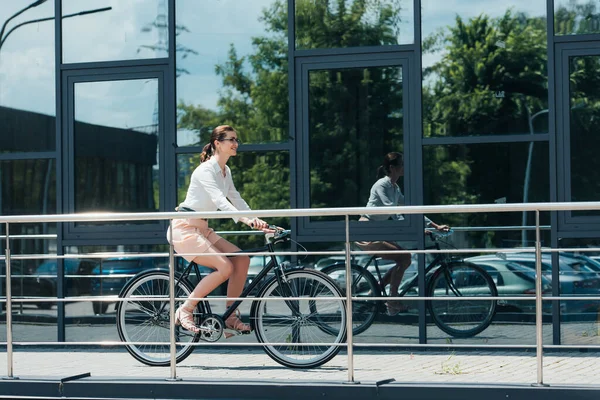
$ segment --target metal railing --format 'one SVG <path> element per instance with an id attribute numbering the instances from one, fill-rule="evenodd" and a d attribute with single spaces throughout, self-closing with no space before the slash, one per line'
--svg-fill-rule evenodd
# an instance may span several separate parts
<path id="1" fill-rule="evenodd" d="M 24 223 L 128 221 L 155 220 L 169 220 L 192 217 L 210 219 L 237 217 L 288 217 L 345 216 L 345 250 L 338 252 L 300 252 L 246 253 L 250 255 L 280 255 L 331 254 L 344 255 L 346 264 L 346 277 L 351 276 L 351 256 L 362 254 L 412 253 L 436 253 L 435 250 L 363 251 L 352 251 L 350 244 L 350 216 L 365 214 L 392 214 L 397 213 L 410 214 L 461 213 L 496 212 L 535 212 L 536 224 L 532 227 L 504 227 L 504 229 L 529 230 L 535 229 L 535 248 L 530 251 L 535 253 L 535 298 L 498 296 L 476 297 L 477 300 L 535 300 L 536 317 L 535 321 L 536 335 L 537 385 L 543 385 L 543 349 L 555 347 L 542 344 L 542 301 L 547 300 L 600 300 L 598 296 L 566 297 L 542 296 L 542 257 L 540 211 L 567 211 L 600 210 L 600 202 L 582 202 L 578 203 L 528 203 L 436 206 L 414 206 L 366 208 L 362 207 L 327 209 L 258 210 L 231 212 L 189 212 L 184 215 L 176 212 L 164 213 L 98 213 L 57 215 L 1 216 L 0 223 L 5 223 L 6 233 L 3 237 L 6 244 L 5 256 L 0 258 L 5 260 L 7 278 L 11 276 L 11 259 L 50 258 L 81 258 L 82 254 L 72 255 L 44 255 L 36 257 L 31 255 L 11 256 L 10 240 L 17 238 L 10 235 L 10 225 Z M 347 323 L 347 334 L 346 343 L 336 344 L 347 348 L 348 366 L 348 382 L 354 382 L 354 349 L 352 311 L 352 301 L 365 299 L 351 296 L 351 280 L 346 278 L 346 296 L 340 299 L 346 300 Z M 7 370 L 9 379 L 13 377 L 13 369 L 12 300 L 10 279 L 6 279 Z M 175 254 L 173 245 L 169 245 L 170 287 L 169 296 L 171 322 L 174 317 L 174 307 L 175 301 L 174 292 Z M 174 327 L 171 323 L 170 334 L 171 364 L 170 379 L 177 379 L 175 354 L 176 344 Z M 514 251 L 514 249 L 487 249 L 476 249 L 441 250 L 437 252 L 455 253 L 493 253 Z M 404 344 L 401 346 L 422 347 L 481 347 L 481 345 L 453 344 L 436 345 L 432 344 Z M 103 297 L 78 297 L 61 299 L 49 298 L 53 301 L 62 302 L 77 300 L 104 300 Z M 434 297 L 412 296 L 402 300 L 434 300 Z M 530 348 L 530 345 L 492 345 L 491 347 Z M 476 298 L 467 296 L 448 299 L 458 301 Z M 361 346 L 376 347 L 389 344 L 370 343 Z M 109 342 L 113 344 L 129 345 L 134 342 Z M 373 300 L 383 299 L 389 300 L 395 297 L 372 297 Z M 565 251 L 565 249 L 545 249 L 543 251 Z M 23 302 L 40 300 L 41 299 L 19 299 Z M 481 227 L 477 230 L 491 230 L 490 227 Z M 35 344 L 54 344 L 50 342 L 35 342 Z M 25 239 L 27 235 L 18 235 L 18 239 Z M 278 298 L 269 300 L 285 300 L 294 298 Z M 43 235 L 46 239 L 51 239 L 53 235 Z M 76 341 L 62 344 L 77 345 Z M 577 249 L 577 251 L 589 251 L 593 249 Z M 111 299 L 115 301 L 126 301 L 127 299 Z M 256 346 L 264 346 L 261 342 Z M 600 346 L 585 346 L 597 348 Z M 103 254 L 96 257 L 107 256 Z"/>

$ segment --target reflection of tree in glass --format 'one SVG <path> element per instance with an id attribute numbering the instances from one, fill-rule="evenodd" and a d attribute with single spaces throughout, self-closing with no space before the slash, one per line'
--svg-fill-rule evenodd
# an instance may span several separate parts
<path id="1" fill-rule="evenodd" d="M 311 148 L 319 151 L 311 153 L 317 157 L 311 165 L 311 187 L 318 191 L 311 196 L 314 206 L 323 205 L 364 205 L 376 166 L 367 163 L 379 163 L 383 154 L 391 149 L 402 151 L 401 68 L 371 68 L 367 69 L 345 69 L 319 74 L 311 84 L 312 98 L 320 113 L 314 120 L 323 121 L 324 125 L 317 127 L 311 137 Z M 227 62 L 216 66 L 216 72 L 222 79 L 223 86 L 218 103 L 220 109 L 214 112 L 201 107 L 182 104 L 178 106 L 181 129 L 203 129 L 207 132 L 217 124 L 226 123 L 235 127 L 245 143 L 288 141 L 288 116 L 287 1 L 276 0 L 270 7 L 264 10 L 261 19 L 269 35 L 252 38 L 255 53 L 242 57 L 238 56 L 235 47 L 231 45 Z M 297 0 L 296 5 L 298 21 L 327 21 L 331 22 L 325 31 L 325 24 L 307 25 L 300 39 L 305 43 L 331 48 L 342 45 L 395 44 L 397 40 L 394 23 L 398 23 L 399 2 L 356 1 L 347 9 L 344 1 L 337 1 L 333 12 L 328 9 L 326 1 Z M 261 189 L 256 192 L 269 192 L 279 188 L 274 192 L 287 195 L 288 184 L 275 175 L 256 174 L 237 186 L 245 199 L 252 199 L 253 195 L 247 192 L 252 184 Z M 365 93 L 368 98 L 376 99 L 377 104 L 369 104 L 366 108 L 354 103 L 356 92 Z M 360 167 L 364 172 L 361 179 L 367 181 L 366 190 L 357 193 L 357 171 Z M 273 208 L 273 199 L 263 197 L 262 201 L 250 205 L 254 208 Z M 351 136 L 357 125 L 345 106 L 352 106 L 352 116 L 362 120 L 358 126 L 366 130 L 359 135 Z M 279 168 L 281 173 L 289 174 L 288 164 L 278 164 L 269 167 Z M 333 158 L 323 154 L 324 149 L 338 151 Z M 372 156 L 366 151 L 367 145 L 374 148 Z M 347 174 L 347 180 L 340 180 L 340 173 Z M 367 141 L 369 133 L 374 136 Z"/>
<path id="2" fill-rule="evenodd" d="M 546 22 L 544 17 L 532 17 L 509 10 L 500 18 L 493 18 L 484 14 L 466 21 L 457 15 L 455 25 L 446 27 L 424 40 L 423 49 L 425 53 L 439 52 L 440 58 L 434 65 L 424 70 L 423 100 L 424 136 L 462 136 L 530 133 L 529 119 L 532 114 L 548 108 L 547 81 L 547 47 Z M 440 145 L 429 151 L 425 166 L 425 197 L 427 204 L 490 203 L 500 197 L 506 197 L 509 202 L 522 202 L 522 177 L 518 180 L 509 173 L 492 172 L 480 166 L 487 165 L 518 170 L 527 158 L 527 152 L 517 158 L 514 150 L 498 145 L 454 148 Z M 497 222 L 492 214 L 479 214 L 468 217 L 468 222 L 458 213 L 439 217 L 447 223 L 473 226 L 511 223 L 507 220 Z M 548 200 L 548 187 L 535 186 L 529 189 L 529 201 Z M 539 117 L 536 121 L 536 132 L 547 132 L 547 119 Z M 544 157 L 533 161 L 542 171 L 549 169 Z M 521 225 L 515 214 L 514 225 Z M 490 177 L 494 176 L 494 185 L 489 185 Z M 520 164 L 512 165 L 516 158 Z"/>
<path id="3" fill-rule="evenodd" d="M 300 49 L 325 48 L 337 48 L 367 46 L 394 45 L 399 43 L 401 17 L 402 3 L 408 0 L 338 0 L 334 1 L 326 0 L 298 0 L 295 7 L 296 13 L 296 47 Z"/>
<path id="4" fill-rule="evenodd" d="M 600 32 L 600 16 L 598 13 L 598 8 L 597 1 L 591 0 L 586 3 L 582 3 L 577 1 L 569 1 L 564 4 L 566 0 L 555 0 L 554 25 L 554 30 L 557 35 L 582 34 L 596 33 Z"/>

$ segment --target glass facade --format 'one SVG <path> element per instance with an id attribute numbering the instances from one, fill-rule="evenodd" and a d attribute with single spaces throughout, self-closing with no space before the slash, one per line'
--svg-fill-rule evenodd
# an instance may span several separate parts
<path id="1" fill-rule="evenodd" d="M 232 124 L 244 144 L 229 162 L 237 189 L 253 209 L 365 207 L 384 156 L 390 152 L 403 153 L 403 173 L 397 182 L 406 205 L 434 205 L 597 201 L 596 130 L 599 100 L 600 36 L 596 1 L 496 0 L 451 2 L 439 0 L 251 0 L 128 0 L 124 1 L 20 0 L 0 4 L 0 215 L 172 211 L 183 199 L 201 151 L 215 125 Z M 13 262 L 12 287 L 17 300 L 29 296 L 71 297 L 115 295 L 133 273 L 166 266 L 166 222 L 149 221 L 143 223 L 11 224 L 9 234 L 37 236 L 10 240 L 12 253 L 27 256 Z M 524 298 L 499 302 L 487 334 L 455 339 L 458 344 L 534 344 L 534 321 L 532 248 L 536 236 L 534 212 L 454 213 L 428 216 L 438 223 L 455 226 L 456 235 L 440 244 L 478 251 L 455 255 L 489 273 L 500 296 Z M 566 299 L 543 302 L 545 344 L 597 344 L 591 333 L 598 329 L 598 301 L 567 300 L 567 296 L 600 296 L 600 268 L 594 250 L 584 257 L 574 248 L 597 247 L 598 211 L 540 212 L 542 246 L 564 248 L 543 255 L 543 292 Z M 15 302 L 20 325 L 43 320 L 51 323 L 35 329 L 20 329 L 14 340 L 76 340 L 94 329 L 86 325 L 90 320 L 114 327 L 115 301 Z M 378 330 L 394 322 L 402 327 L 390 342 L 448 344 L 449 336 L 433 319 L 429 303 L 406 300 L 400 315 L 377 315 Z M 339 252 L 345 237 L 343 216 L 303 218 L 272 218 L 268 222 L 294 229 L 294 249 Z M 410 251 L 431 245 L 423 235 L 421 217 L 358 224 L 356 216 L 351 223 L 352 240 L 389 240 Z M 429 290 L 428 259 L 412 253 L 401 286 L 416 277 L 406 296 Z M 335 254 L 289 258 L 307 267 L 322 269 L 341 260 Z M 237 233 L 232 240 L 242 248 L 259 247 L 265 238 Z M 223 234 L 240 229 L 232 220 L 222 219 L 211 225 Z M 381 271 L 369 269 L 375 281 L 393 269 L 389 261 L 381 260 Z M 356 339 L 366 344 L 378 340 L 369 330 Z M 70 257 L 62 261 L 39 256 L 66 253 Z M 152 252 L 150 257 L 124 257 L 131 252 Z M 354 262 L 365 267 L 371 256 L 360 255 Z M 265 259 L 253 258 L 251 268 L 258 269 Z M 116 331 L 98 330 L 115 340 Z M 521 334 L 505 326 L 520 325 Z"/>

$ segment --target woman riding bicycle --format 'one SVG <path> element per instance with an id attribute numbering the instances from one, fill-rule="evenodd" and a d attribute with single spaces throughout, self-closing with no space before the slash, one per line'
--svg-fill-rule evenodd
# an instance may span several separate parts
<path id="1" fill-rule="evenodd" d="M 246 280 L 249 266 L 249 256 L 226 257 L 220 254 L 241 251 L 238 247 L 218 235 L 209 227 L 207 219 L 173 219 L 172 232 L 167 231 L 167 240 L 171 240 L 175 250 L 179 253 L 201 253 L 201 255 L 183 257 L 188 261 L 192 261 L 216 270 L 199 282 L 189 297 L 177 310 L 175 316 L 175 324 L 193 332 L 199 332 L 199 328 L 194 323 L 193 312 L 200 298 L 204 298 L 222 283 L 228 279 L 227 298 L 236 298 L 241 294 Z M 209 143 L 205 145 L 200 156 L 201 163 L 192 174 L 185 200 L 177 207 L 177 211 L 227 211 L 250 210 L 249 206 L 242 198 L 233 183 L 230 169 L 226 164 L 230 157 L 237 155 L 237 150 L 240 143 L 236 132 L 230 125 L 216 126 L 212 132 Z M 250 333 L 251 326 L 242 322 L 238 311 L 225 320 L 226 328 L 242 333 Z M 242 222 L 255 229 L 271 232 L 266 222 L 258 218 L 239 217 L 233 220 Z M 233 300 L 227 300 L 227 307 L 232 304 Z M 227 338 L 233 334 L 226 334 Z"/>
<path id="2" fill-rule="evenodd" d="M 397 183 L 398 179 L 404 175 L 404 165 L 403 154 L 398 152 L 390 152 L 384 156 L 383 163 L 377 168 L 377 180 L 371 188 L 368 202 L 366 207 L 397 206 L 404 205 L 404 197 Z M 381 258 L 393 261 L 397 264 L 388 270 L 379 283 L 382 290 L 389 284 L 391 297 L 398 296 L 398 289 L 402 280 L 404 273 L 411 263 L 411 255 L 407 253 L 402 254 L 382 254 Z M 363 251 L 373 251 L 380 250 L 385 251 L 404 250 L 397 243 L 388 241 L 362 241 L 356 243 Z M 384 220 L 404 220 L 402 214 L 387 215 L 377 214 L 371 215 L 365 214 L 360 217 L 359 221 Z M 408 310 L 400 301 L 389 301 L 386 304 L 389 316 Z M 438 225 L 425 216 L 426 227 L 432 227 L 441 231 L 447 231 L 451 228 L 446 225 Z"/>

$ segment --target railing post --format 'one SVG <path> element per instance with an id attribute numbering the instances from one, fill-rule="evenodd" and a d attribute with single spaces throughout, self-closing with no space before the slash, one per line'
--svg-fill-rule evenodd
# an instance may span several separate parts
<path id="1" fill-rule="evenodd" d="M 541 245 L 540 222 L 540 215 L 539 210 L 535 210 L 536 231 L 535 254 L 536 276 L 535 284 L 536 302 L 536 350 L 537 372 L 537 378 L 536 385 L 543 386 L 543 327 L 542 310 L 543 306 L 542 301 L 542 258 Z"/>
<path id="2" fill-rule="evenodd" d="M 13 347 L 12 324 L 12 305 L 11 282 L 11 259 L 10 250 L 9 227 L 8 221 L 6 224 L 6 238 L 5 261 L 6 271 L 5 269 L 6 280 L 6 322 L 7 354 L 7 377 L 10 379 L 14 378 L 13 375 Z"/>
<path id="3" fill-rule="evenodd" d="M 169 286 L 169 300 L 170 304 L 169 309 L 170 333 L 170 375 L 169 380 L 177 380 L 176 371 L 176 356 L 175 333 L 175 326 L 174 322 L 175 316 L 175 273 L 174 250 L 173 241 L 173 234 L 172 230 L 173 228 L 172 219 L 169 219 Z"/>
<path id="4" fill-rule="evenodd" d="M 354 370 L 353 347 L 353 331 L 352 308 L 352 276 L 350 252 L 349 216 L 350 215 L 345 215 L 345 222 L 346 235 L 345 250 L 346 272 L 346 310 L 347 344 L 348 366 L 348 383 L 354 383 Z"/>

